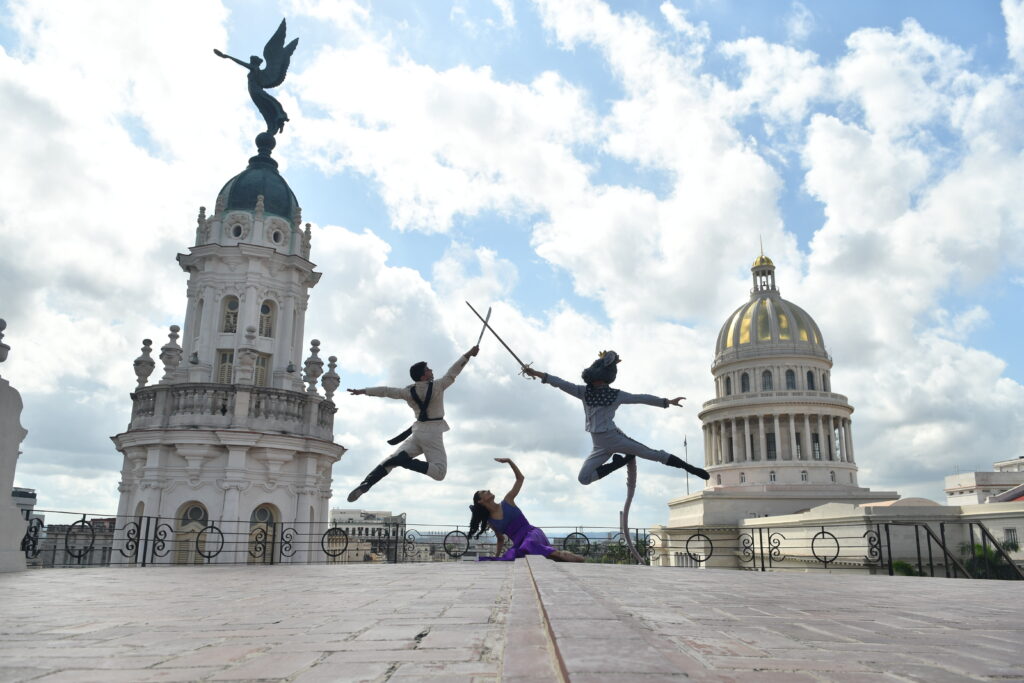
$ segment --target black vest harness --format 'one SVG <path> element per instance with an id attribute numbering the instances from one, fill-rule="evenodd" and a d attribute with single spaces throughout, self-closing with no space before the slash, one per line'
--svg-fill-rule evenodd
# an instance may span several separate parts
<path id="1" fill-rule="evenodd" d="M 415 385 L 410 386 L 411 395 L 414 402 L 419 409 L 419 413 L 417 417 L 417 422 L 438 421 L 444 417 L 429 418 L 427 413 L 428 407 L 432 397 L 433 387 L 433 381 L 429 381 L 427 387 L 426 396 L 422 401 L 419 397 Z M 387 441 L 390 445 L 396 445 L 409 437 L 412 432 L 412 425 L 400 434 Z"/>

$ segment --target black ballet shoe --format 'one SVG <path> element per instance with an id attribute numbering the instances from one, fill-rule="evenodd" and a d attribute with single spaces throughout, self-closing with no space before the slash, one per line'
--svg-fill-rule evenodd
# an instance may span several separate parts
<path id="1" fill-rule="evenodd" d="M 624 456 L 621 454 L 614 454 L 612 461 L 606 463 L 601 465 L 596 468 L 597 479 L 601 479 L 625 465 L 636 457 L 632 455 Z"/>
<path id="2" fill-rule="evenodd" d="M 705 470 L 701 468 L 693 466 L 674 455 L 670 455 L 665 464 L 669 466 L 680 468 L 704 480 L 710 479 L 710 474 Z"/>

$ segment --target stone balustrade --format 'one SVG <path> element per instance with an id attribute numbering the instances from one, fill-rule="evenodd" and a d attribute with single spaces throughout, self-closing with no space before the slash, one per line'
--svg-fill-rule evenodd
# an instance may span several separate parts
<path id="1" fill-rule="evenodd" d="M 793 402 L 818 401 L 839 402 L 844 404 L 848 403 L 846 395 L 831 392 L 804 390 L 777 390 L 775 391 L 753 391 L 733 394 L 708 400 L 701 405 L 705 409 L 714 406 L 720 406 L 724 404 L 743 401 L 750 403 L 757 403 L 759 399 L 768 402 L 788 401 Z"/>
<path id="2" fill-rule="evenodd" d="M 334 403 L 316 394 L 256 386 L 203 383 L 190 383 L 175 385 L 153 385 L 138 389 L 131 395 L 133 402 L 132 415 L 128 430 L 157 429 L 240 429 L 277 432 L 332 440 L 334 415 L 337 409 Z"/>

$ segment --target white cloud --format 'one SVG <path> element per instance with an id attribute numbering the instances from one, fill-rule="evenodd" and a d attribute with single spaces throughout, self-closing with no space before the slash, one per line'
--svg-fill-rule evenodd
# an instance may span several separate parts
<path id="1" fill-rule="evenodd" d="M 786 18 L 786 30 L 787 36 L 790 42 L 801 42 L 807 39 L 814 30 L 816 23 L 813 13 L 801 2 L 796 1 L 792 3 L 790 15 Z"/>
<path id="2" fill-rule="evenodd" d="M 1001 6 L 1003 15 L 1006 22 L 1006 37 L 1009 57 L 1016 63 L 1018 69 L 1024 68 L 1024 3 L 1019 0 L 1002 0 Z"/>

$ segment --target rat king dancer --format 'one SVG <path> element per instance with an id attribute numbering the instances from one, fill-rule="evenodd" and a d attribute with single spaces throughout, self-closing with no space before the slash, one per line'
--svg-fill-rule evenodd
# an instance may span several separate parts
<path id="1" fill-rule="evenodd" d="M 621 360 L 614 351 L 605 351 L 581 374 L 586 385 L 576 385 L 555 376 L 526 367 L 523 371 L 583 401 L 586 419 L 584 428 L 592 435 L 593 449 L 581 468 L 578 479 L 581 484 L 588 485 L 625 465 L 635 456 L 683 469 L 707 481 L 710 476 L 704 469 L 693 466 L 676 456 L 662 450 L 654 450 L 630 438 L 615 426 L 613 419 L 618 406 L 624 404 L 643 404 L 666 408 L 671 405 L 680 406 L 685 397 L 678 397 L 671 400 L 646 394 L 632 394 L 609 387 L 617 375 L 617 365 Z"/>
<path id="2" fill-rule="evenodd" d="M 402 467 L 428 476 L 440 482 L 446 475 L 447 463 L 442 434 L 451 428 L 444 419 L 443 395 L 446 389 L 451 386 L 470 358 L 477 355 L 479 347 L 475 345 L 455 362 L 443 377 L 435 383 L 433 371 L 424 360 L 410 366 L 410 375 L 415 383 L 403 388 L 379 387 L 346 390 L 351 394 L 382 397 L 405 400 L 413 410 L 417 421 L 401 434 L 390 440 L 391 445 L 402 442 L 397 451 L 374 468 L 359 485 L 347 497 L 348 502 L 354 502 L 396 467 Z M 424 455 L 425 461 L 415 459 L 420 454 Z"/>

